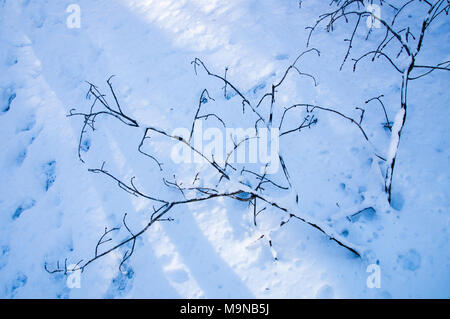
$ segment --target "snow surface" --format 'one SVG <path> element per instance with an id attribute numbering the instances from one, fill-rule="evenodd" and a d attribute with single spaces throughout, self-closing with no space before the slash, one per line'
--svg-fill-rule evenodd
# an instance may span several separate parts
<path id="1" fill-rule="evenodd" d="M 197 56 L 219 75 L 228 67 L 227 78 L 256 101 L 275 82 L 306 45 L 306 26 L 312 25 L 318 15 L 328 9 L 327 1 L 299 1 L 133 0 L 76 0 L 64 1 L 0 0 L 0 176 L 0 298 L 199 298 L 242 298 L 397 298 L 450 297 L 450 236 L 449 111 L 448 75 L 440 72 L 410 83 L 408 117 L 403 131 L 394 175 L 392 207 L 388 206 L 383 189 L 383 166 L 373 154 L 374 145 L 385 157 L 389 146 L 389 132 L 382 127 L 384 115 L 379 105 L 363 103 L 370 98 L 384 93 L 388 115 L 393 119 L 399 108 L 401 78 L 385 62 L 361 63 L 354 74 L 350 63 L 338 70 L 346 49 L 345 28 L 338 28 L 334 34 L 318 31 L 310 43 L 321 51 L 321 56 L 310 55 L 300 63 L 303 71 L 314 75 L 319 83 L 315 88 L 310 79 L 290 76 L 277 94 L 281 107 L 302 101 L 335 108 L 354 118 L 359 118 L 358 106 L 366 109 L 363 125 L 373 145 L 367 143 L 356 126 L 332 114 L 317 111 L 318 125 L 282 138 L 280 149 L 288 164 L 302 214 L 318 221 L 364 251 L 359 259 L 310 226 L 294 220 L 277 229 L 282 218 L 273 212 L 264 213 L 255 228 L 250 207 L 229 199 L 215 200 L 177 208 L 169 214 L 175 221 L 157 223 L 137 241 L 136 248 L 123 273 L 118 268 L 123 251 L 114 252 L 90 265 L 81 276 L 81 287 L 70 289 L 63 274 L 47 274 L 43 264 L 88 259 L 105 227 L 119 227 L 126 211 L 130 227 L 141 228 L 148 220 L 152 204 L 129 195 L 104 176 L 89 173 L 86 168 L 99 167 L 105 159 L 108 170 L 123 178 L 141 175 L 140 185 L 153 194 L 180 195 L 160 183 L 161 175 L 156 165 L 135 151 L 142 134 L 107 119 L 98 121 L 98 130 L 85 141 L 83 156 L 87 164 L 80 163 L 76 154 L 82 119 L 66 116 L 70 109 L 86 110 L 87 80 L 107 90 L 105 79 L 114 74 L 113 84 L 124 109 L 143 124 L 170 131 L 180 127 L 190 127 L 201 92 L 206 87 L 226 115 L 236 118 L 235 124 L 245 128 L 247 121 L 237 119 L 243 110 L 239 98 L 221 99 L 223 83 L 200 72 L 196 76 L 190 63 Z M 441 40 L 431 38 L 422 55 L 438 62 L 448 60 L 450 26 L 447 21 L 435 27 Z M 81 7 L 81 29 L 66 28 L 67 7 L 74 2 Z M 381 270 L 381 288 L 370 288 L 366 284 L 368 264 L 378 263 Z M 170 164 L 169 148 L 156 143 L 157 156 Z M 178 177 L 188 175 L 190 167 L 172 165 Z M 295 127 L 304 115 L 300 110 L 285 125 Z M 117 237 L 128 235 L 123 228 Z M 363 209 L 363 213 L 346 218 Z"/>

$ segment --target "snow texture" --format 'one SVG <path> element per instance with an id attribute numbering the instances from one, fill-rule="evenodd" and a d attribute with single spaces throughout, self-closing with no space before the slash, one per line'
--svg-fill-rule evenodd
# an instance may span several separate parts
<path id="1" fill-rule="evenodd" d="M 450 190 L 449 74 L 437 71 L 409 85 L 407 125 L 403 129 L 395 168 L 391 206 L 384 192 L 384 163 L 374 155 L 374 146 L 385 158 L 391 156 L 390 131 L 383 127 L 384 115 L 379 105 L 363 102 L 383 93 L 386 110 L 396 129 L 403 110 L 399 111 L 401 77 L 384 61 L 361 63 L 353 73 L 351 61 L 338 71 L 346 50 L 348 31 L 341 25 L 332 34 L 318 28 L 310 43 L 321 51 L 321 57 L 311 54 L 300 61 L 302 71 L 316 76 L 317 86 L 308 78 L 290 74 L 278 91 L 276 107 L 282 108 L 301 101 L 333 108 L 358 120 L 361 112 L 354 107 L 365 107 L 363 125 L 372 143 L 366 141 L 357 127 L 339 116 L 317 110 L 318 123 L 310 128 L 281 137 L 280 149 L 289 165 L 293 187 L 299 196 L 298 205 L 286 199 L 285 205 L 299 209 L 299 214 L 317 222 L 363 252 L 360 259 L 309 225 L 293 220 L 278 228 L 286 217 L 269 210 L 259 214 L 257 227 L 253 223 L 252 209 L 246 203 L 221 199 L 187 205 L 169 212 L 174 221 L 157 223 L 137 240 L 135 252 L 119 272 L 123 250 L 116 251 L 91 264 L 81 275 L 80 288 L 69 288 L 64 274 L 48 274 L 43 267 L 90 258 L 105 227 L 120 227 L 125 211 L 131 228 L 138 229 L 148 222 L 153 205 L 121 190 L 111 179 L 87 171 L 107 161 L 107 169 L 125 180 L 140 175 L 139 185 L 149 193 L 175 197 L 181 194 L 162 185 L 159 167 L 135 151 L 143 132 L 127 128 L 111 118 L 97 119 L 97 131 L 85 134 L 80 148 L 85 164 L 76 156 L 82 118 L 66 117 L 70 109 L 85 110 L 89 107 L 87 80 L 107 92 L 106 79 L 115 74 L 112 82 L 124 110 L 145 125 L 170 131 L 191 126 L 201 92 L 206 88 L 214 99 L 204 100 L 203 108 L 215 108 L 234 120 L 234 127 L 253 127 L 242 115 L 241 101 L 231 89 L 223 98 L 223 83 L 200 72 L 196 75 L 190 62 L 198 56 L 217 74 L 223 74 L 228 66 L 227 78 L 256 102 L 283 74 L 299 53 L 306 49 L 307 31 L 318 15 L 330 9 L 327 1 L 299 1 L 217 0 L 0 0 L 0 243 L 0 298 L 403 298 L 450 298 Z M 448 61 L 450 27 L 448 17 L 437 26 L 424 47 L 423 60 Z M 149 147 L 179 179 L 189 176 L 194 165 L 177 165 L 170 160 L 171 145 L 156 139 Z M 369 288 L 366 283 L 370 263 L 381 266 L 381 288 Z M 67 28 L 68 5 L 77 3 L 81 10 L 80 28 Z M 298 109 L 283 124 L 294 129 L 305 115 L 305 110 Z M 126 237 L 127 231 L 122 227 L 114 239 Z M 202 124 L 217 127 L 212 118 Z M 365 38 L 363 30 L 355 36 Z"/>

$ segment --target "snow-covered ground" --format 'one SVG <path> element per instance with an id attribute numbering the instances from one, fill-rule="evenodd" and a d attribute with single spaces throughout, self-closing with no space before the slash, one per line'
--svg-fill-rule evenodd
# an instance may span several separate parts
<path id="1" fill-rule="evenodd" d="M 393 120 L 399 108 L 401 78 L 386 62 L 362 63 L 354 74 L 351 63 L 338 70 L 345 54 L 349 30 L 341 26 L 333 34 L 318 30 L 310 44 L 321 51 L 321 56 L 310 54 L 300 61 L 301 71 L 314 75 L 318 83 L 315 87 L 310 78 L 290 75 L 277 94 L 278 108 L 301 102 L 333 107 L 358 120 L 361 106 L 365 108 L 363 125 L 373 145 L 367 143 L 358 128 L 336 115 L 317 111 L 317 125 L 281 138 L 280 149 L 290 170 L 293 187 L 299 195 L 298 209 L 360 249 L 362 257 L 358 258 L 309 225 L 293 220 L 278 228 L 274 226 L 287 218 L 269 209 L 261 214 L 257 227 L 253 223 L 252 209 L 246 204 L 226 198 L 177 207 L 169 214 L 175 221 L 156 223 L 136 241 L 136 249 L 122 273 L 119 269 L 123 249 L 97 260 L 83 271 L 79 288 L 69 288 L 64 274 L 48 274 L 43 267 L 90 259 L 105 228 L 120 227 L 125 212 L 131 229 L 139 229 L 149 221 L 153 204 L 122 191 L 112 179 L 88 172 L 88 168 L 99 168 L 105 160 L 108 171 L 126 180 L 136 175 L 146 192 L 176 199 L 179 193 L 160 182 L 164 175 L 153 162 L 136 151 L 143 131 L 128 128 L 111 119 L 97 119 L 97 130 L 83 141 L 83 164 L 76 153 L 83 119 L 66 116 L 71 109 L 86 110 L 89 106 L 87 80 L 107 92 L 106 81 L 110 76 L 123 109 L 141 124 L 169 131 L 178 128 L 190 129 L 202 90 L 207 88 L 213 98 L 203 107 L 220 109 L 237 127 L 248 128 L 254 126 L 242 114 L 241 100 L 235 96 L 223 98 L 223 83 L 199 70 L 196 76 L 191 61 L 197 56 L 214 72 L 222 75 L 228 66 L 227 78 L 255 102 L 262 96 L 306 47 L 307 27 L 313 25 L 317 16 L 329 9 L 327 1 L 300 1 L 254 0 L 0 0 L 0 269 L 0 298 L 202 298 L 324 298 L 450 298 L 450 195 L 450 172 L 448 72 L 435 72 L 410 84 L 408 121 L 403 132 L 393 180 L 393 199 L 390 208 L 383 190 L 382 164 L 373 154 L 375 150 L 386 157 L 390 136 L 380 123 L 384 122 L 383 110 L 375 103 L 365 105 L 365 101 L 382 93 L 389 117 Z M 422 55 L 434 63 L 449 60 L 450 47 L 448 18 L 437 24 Z M 175 165 L 170 157 L 170 145 L 156 144 L 157 157 L 173 170 L 177 177 L 192 176 L 191 165 Z M 73 3 L 81 8 L 81 28 L 68 28 L 66 8 Z M 381 282 L 379 288 L 366 284 L 371 263 L 379 266 Z M 300 110 L 284 124 L 293 129 L 305 116 Z M 345 218 L 367 207 L 374 207 L 352 219 Z M 119 239 L 128 235 L 123 226 L 113 238 Z"/>

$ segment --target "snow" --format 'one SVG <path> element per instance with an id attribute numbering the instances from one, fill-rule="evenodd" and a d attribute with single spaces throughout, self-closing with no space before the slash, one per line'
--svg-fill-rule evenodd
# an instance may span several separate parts
<path id="1" fill-rule="evenodd" d="M 119 265 L 125 250 L 118 250 L 96 261 L 81 274 L 80 288 L 68 288 L 64 274 L 47 274 L 43 265 L 53 266 L 67 258 L 70 265 L 93 256 L 96 242 L 106 229 L 120 226 L 125 212 L 131 229 L 140 229 L 149 221 L 153 204 L 124 192 L 105 176 L 88 172 L 87 168 L 99 168 L 105 160 L 107 170 L 126 181 L 135 175 L 138 188 L 174 201 L 181 193 L 162 184 L 162 177 L 192 182 L 192 172 L 200 171 L 211 177 L 215 176 L 206 163 L 177 164 L 170 159 L 172 143 L 156 136 L 144 146 L 165 164 L 165 171 L 136 151 L 144 131 L 120 125 L 116 119 L 97 118 L 97 130 L 86 134 L 81 153 L 86 164 L 78 161 L 77 150 L 82 118 L 66 117 L 70 109 L 85 110 L 89 107 L 86 81 L 97 84 L 102 92 L 109 92 L 105 81 L 113 74 L 112 84 L 125 112 L 142 124 L 170 132 L 180 127 L 190 130 L 202 91 L 206 88 L 214 99 L 203 105 L 205 112 L 217 111 L 233 128 L 253 128 L 249 107 L 243 115 L 241 101 L 230 88 L 224 99 L 221 81 L 210 77 L 200 67 L 196 75 L 190 62 L 198 56 L 212 72 L 223 75 L 227 66 L 227 78 L 255 104 L 306 47 L 306 26 L 313 25 L 316 17 L 328 9 L 327 3 L 303 0 L 301 10 L 297 1 L 125 0 L 62 0 L 58 1 L 0 0 L 0 171 L 2 182 L 0 189 L 0 298 L 401 298 L 450 298 L 449 170 L 448 74 L 436 72 L 409 84 L 408 115 L 398 152 L 390 207 L 384 190 L 384 163 L 374 155 L 374 149 L 389 159 L 390 132 L 383 128 L 384 115 L 375 103 L 367 105 L 363 102 L 382 93 L 389 117 L 395 118 L 393 132 L 398 125 L 401 77 L 389 64 L 382 61 L 360 63 L 354 74 L 350 63 L 338 71 L 346 50 L 345 29 L 339 26 L 334 34 L 317 29 L 310 45 L 319 49 L 322 55 L 308 54 L 297 63 L 301 71 L 316 76 L 317 86 L 310 79 L 291 72 L 277 92 L 275 108 L 281 109 L 296 103 L 309 103 L 337 109 L 358 120 L 361 112 L 354 107 L 365 107 L 363 126 L 371 142 L 366 141 L 358 128 L 342 117 L 316 109 L 317 125 L 280 138 L 280 152 L 288 166 L 293 192 L 286 194 L 274 190 L 272 198 L 305 219 L 322 225 L 326 231 L 362 253 L 360 259 L 311 226 L 294 219 L 279 227 L 289 217 L 269 209 L 258 216 L 257 227 L 253 223 L 253 209 L 244 202 L 223 198 L 178 207 L 168 214 L 174 221 L 156 223 L 136 241 L 136 250 L 120 272 Z M 448 22 L 437 25 L 442 41 L 429 36 L 421 60 L 447 61 L 449 26 Z M 68 6 L 75 3 L 81 8 L 81 27 L 70 29 L 66 24 Z M 380 265 L 381 288 L 367 287 L 368 265 Z M 283 128 L 296 128 L 307 113 L 299 107 L 284 121 Z M 202 123 L 205 130 L 221 126 L 210 118 Z M 125 238 L 128 233 L 122 226 L 113 238 Z M 265 104 L 259 112 L 268 112 Z"/>
<path id="2" fill-rule="evenodd" d="M 395 156 L 399 145 L 400 137 L 400 132 L 402 128 L 403 120 L 403 119 L 405 115 L 405 109 L 401 108 L 397 113 L 395 116 L 394 122 L 392 128 L 392 136 L 391 140 L 387 154 L 387 163 L 391 163 Z"/>

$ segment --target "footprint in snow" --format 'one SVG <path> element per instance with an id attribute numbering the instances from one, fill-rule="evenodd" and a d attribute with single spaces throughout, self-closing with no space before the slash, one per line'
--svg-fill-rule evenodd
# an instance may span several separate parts
<path id="1" fill-rule="evenodd" d="M 317 291 L 315 297 L 319 299 L 330 299 L 334 297 L 334 291 L 332 287 L 328 285 L 324 285 Z"/>
<path id="2" fill-rule="evenodd" d="M 398 255 L 397 262 L 401 265 L 403 269 L 407 270 L 414 271 L 420 268 L 421 262 L 421 256 L 416 250 L 412 249 L 409 250 L 409 251 L 403 254 Z"/>
<path id="3" fill-rule="evenodd" d="M 13 101 L 16 97 L 17 96 L 12 86 L 11 86 L 1 89 L 2 92 L 0 96 L 0 111 L 1 113 L 5 113 L 9 111 L 11 107 L 11 105 Z"/>
<path id="4" fill-rule="evenodd" d="M 35 206 L 36 201 L 33 199 L 29 198 L 29 199 L 24 200 L 17 208 L 13 214 L 12 217 L 13 221 L 14 220 L 18 219 L 24 212 L 30 209 Z"/>
<path id="5" fill-rule="evenodd" d="M 54 160 L 52 160 L 43 165 L 43 170 L 45 177 L 45 191 L 48 191 L 51 186 L 52 186 L 56 179 L 56 161 Z"/>

